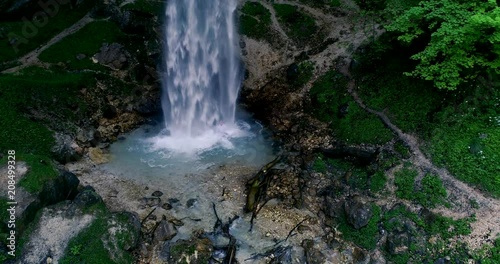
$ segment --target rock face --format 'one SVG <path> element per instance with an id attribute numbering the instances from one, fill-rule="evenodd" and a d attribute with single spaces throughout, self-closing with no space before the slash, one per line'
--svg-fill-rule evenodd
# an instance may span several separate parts
<path id="1" fill-rule="evenodd" d="M 71 136 L 63 134 L 57 133 L 54 135 L 56 143 L 52 149 L 52 151 L 56 160 L 64 164 L 65 163 L 78 160 L 83 155 L 83 150 L 76 142 Z"/>
<path id="2" fill-rule="evenodd" d="M 164 219 L 162 220 L 161 220 L 156 229 L 154 233 L 154 240 L 159 241 L 164 241 L 172 239 L 177 233 L 177 232 L 174 225 L 168 221 Z"/>
<path id="3" fill-rule="evenodd" d="M 95 54 L 93 57 L 93 61 L 109 67 L 116 70 L 123 69 L 126 65 L 128 60 L 129 54 L 124 50 L 122 45 L 117 43 L 113 43 L 109 44 L 105 43 L 101 48 L 99 53 Z"/>
<path id="4" fill-rule="evenodd" d="M 365 202 L 361 197 L 357 196 L 346 201 L 344 205 L 346 215 L 348 221 L 354 228 L 359 229 L 367 225 L 369 221 L 373 215 L 372 208 L 372 204 Z"/>

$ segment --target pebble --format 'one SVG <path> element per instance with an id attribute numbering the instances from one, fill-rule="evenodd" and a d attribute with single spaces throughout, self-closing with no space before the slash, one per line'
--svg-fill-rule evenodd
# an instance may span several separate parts
<path id="1" fill-rule="evenodd" d="M 163 194 L 164 193 L 160 191 L 156 191 L 152 193 L 152 196 L 157 197 L 161 197 Z"/>

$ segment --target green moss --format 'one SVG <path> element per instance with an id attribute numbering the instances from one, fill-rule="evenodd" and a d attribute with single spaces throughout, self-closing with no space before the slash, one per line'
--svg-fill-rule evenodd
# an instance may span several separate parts
<path id="1" fill-rule="evenodd" d="M 314 69 L 314 63 L 310 61 L 305 61 L 298 64 L 298 73 L 296 77 L 292 80 L 291 79 L 290 84 L 294 90 L 302 87 L 310 81 L 313 75 Z"/>
<path id="2" fill-rule="evenodd" d="M 415 178 L 417 177 L 418 173 L 417 171 L 409 167 L 405 167 L 398 171 L 394 173 L 394 183 L 397 188 L 396 192 L 396 196 L 403 199 L 411 200 L 414 196 L 415 191 L 414 190 Z"/>
<path id="3" fill-rule="evenodd" d="M 493 264 L 500 263 L 500 237 L 499 237 L 494 241 L 493 246 L 486 246 L 481 249 L 480 252 L 476 252 L 474 255 L 476 256 L 473 258 L 481 262 L 479 263 L 489 264 Z"/>
<path id="4" fill-rule="evenodd" d="M 30 51 L 34 50 L 48 41 L 53 37 L 79 20 L 92 9 L 95 4 L 93 1 L 82 1 L 84 2 L 75 8 L 71 8 L 70 4 L 59 5 L 59 10 L 55 16 L 49 17 L 46 24 L 41 27 L 34 27 L 36 31 L 31 31 L 28 26 L 24 25 L 28 22 L 23 22 L 21 18 L 17 21 L 0 22 L 0 61 L 8 61 L 22 56 Z M 13 41 L 17 38 L 17 52 L 9 42 Z M 30 35 L 32 32 L 37 32 L 29 36 L 22 33 L 27 31 Z M 26 17 L 31 25 L 32 17 L 26 16 Z"/>
<path id="5" fill-rule="evenodd" d="M 431 208 L 437 206 L 435 205 L 444 204 L 447 194 L 446 190 L 443 185 L 441 180 L 437 175 L 428 174 L 421 180 L 421 188 L 416 192 L 414 196 L 416 201 L 425 207 L 429 207 Z"/>
<path id="6" fill-rule="evenodd" d="M 359 107 L 350 96 L 347 91 L 347 80 L 341 73 L 334 71 L 329 71 L 318 79 L 313 85 L 310 92 L 312 111 L 318 119 L 326 122 L 330 122 L 331 126 L 335 133 L 336 137 L 349 143 L 357 144 L 364 143 L 381 144 L 387 142 L 392 138 L 392 134 L 389 129 L 385 128 L 383 124 L 376 116 L 369 113 Z M 346 113 L 342 114 L 340 110 L 342 107 Z"/>
<path id="7" fill-rule="evenodd" d="M 338 110 L 341 105 L 349 102 L 349 98 L 345 95 L 347 87 L 347 79 L 340 73 L 336 71 L 329 71 L 317 79 L 314 83 L 310 91 L 311 104 L 314 106 L 312 110 L 316 117 L 322 121 L 328 122 L 338 117 Z"/>
<path id="8" fill-rule="evenodd" d="M 325 158 L 321 155 L 319 155 L 314 161 L 314 162 L 312 166 L 313 170 L 318 172 L 325 173 L 327 170 L 327 165 L 325 161 Z"/>
<path id="9" fill-rule="evenodd" d="M 95 21 L 90 23 L 75 33 L 66 37 L 40 54 L 39 58 L 43 61 L 53 63 L 63 62 L 68 64 L 66 65 L 73 69 L 104 69 L 101 65 L 92 62 L 91 57 L 98 52 L 103 43 L 110 43 L 118 41 L 124 35 L 119 28 L 114 22 L 106 21 Z M 84 54 L 86 57 L 80 60 L 75 57 L 80 54 Z"/>
<path id="10" fill-rule="evenodd" d="M 378 238 L 378 223 L 381 219 L 380 214 L 381 210 L 377 205 L 372 205 L 373 215 L 366 226 L 358 230 L 357 230 L 348 223 L 345 216 L 340 217 L 338 229 L 342 234 L 343 239 L 354 242 L 355 244 L 368 250 L 375 249 Z"/>
<path id="11" fill-rule="evenodd" d="M 271 13 L 261 4 L 257 2 L 246 2 L 243 6 L 241 10 L 242 14 L 240 17 L 240 32 L 245 35 L 252 38 L 261 39 L 269 39 L 269 34 L 271 22 Z"/>
<path id="12" fill-rule="evenodd" d="M 408 147 L 401 141 L 397 141 L 394 145 L 394 149 L 403 159 L 407 159 L 410 158 L 410 151 Z"/>
<path id="13" fill-rule="evenodd" d="M 299 11 L 298 7 L 292 5 L 284 4 L 273 4 L 273 8 L 275 9 L 278 20 L 281 24 L 285 26 L 286 33 L 292 38 L 299 41 L 305 41 L 309 39 L 316 33 L 318 29 L 316 25 L 315 21 L 312 17 L 308 15 L 303 12 Z"/>
<path id="14" fill-rule="evenodd" d="M 479 187 L 497 197 L 500 197 L 500 166 L 498 161 L 500 160 L 500 129 L 492 125 L 485 124 L 484 120 L 474 115 L 467 117 L 468 114 L 453 113 L 448 115 L 444 113 L 441 120 L 445 123 L 437 124 L 437 128 L 433 131 L 428 149 L 434 162 L 442 166 L 446 166 L 457 178 Z M 454 111 L 450 107 L 443 112 Z M 451 120 L 455 122 L 446 122 Z"/>
<path id="15" fill-rule="evenodd" d="M 65 264 L 81 263 L 92 264 L 134 263 L 134 258 L 130 252 L 123 251 L 123 241 L 125 241 L 124 234 L 122 233 L 127 233 L 127 230 L 117 231 L 117 245 L 112 244 L 109 239 L 109 218 L 104 215 L 99 215 L 88 227 L 83 230 L 75 237 L 71 239 L 65 251 L 65 255 L 61 258 L 60 263 Z M 77 254 L 70 249 L 79 248 Z M 113 249 L 113 252 L 109 252 L 107 248 Z M 113 259 L 113 256 L 119 259 Z"/>
<path id="16" fill-rule="evenodd" d="M 380 192 L 380 191 L 384 189 L 387 179 L 387 178 L 384 172 L 382 171 L 378 171 L 370 177 L 370 190 L 374 193 Z"/>
<path id="17" fill-rule="evenodd" d="M 45 156 L 35 155 L 27 154 L 29 155 L 19 155 L 18 159 L 26 162 L 29 168 L 29 169 L 25 176 L 17 183 L 27 191 L 31 193 L 36 193 L 41 191 L 45 183 L 50 180 L 58 177 L 58 173 L 54 166 L 49 158 Z"/>

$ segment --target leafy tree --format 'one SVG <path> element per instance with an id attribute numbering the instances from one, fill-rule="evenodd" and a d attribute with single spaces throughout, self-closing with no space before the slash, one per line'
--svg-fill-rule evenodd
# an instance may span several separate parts
<path id="1" fill-rule="evenodd" d="M 398 40 L 408 44 L 420 41 L 426 43 L 425 48 L 411 57 L 411 58 L 420 62 L 413 71 L 405 74 L 433 81 L 437 88 L 453 90 L 460 84 L 474 78 L 482 72 L 489 71 L 500 73 L 500 9 L 495 0 L 423 0 L 420 4 L 409 9 L 386 28 L 399 34 Z"/>

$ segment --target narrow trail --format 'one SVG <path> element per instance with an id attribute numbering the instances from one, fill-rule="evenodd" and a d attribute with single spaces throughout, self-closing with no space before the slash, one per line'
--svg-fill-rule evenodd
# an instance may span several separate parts
<path id="1" fill-rule="evenodd" d="M 403 141 L 410 149 L 412 154 L 410 160 L 413 164 L 425 172 L 429 172 L 439 176 L 448 190 L 449 195 L 453 197 L 453 210 L 444 207 L 433 210 L 446 216 L 456 218 L 462 218 L 475 214 L 477 220 L 471 224 L 472 233 L 463 238 L 473 250 L 483 246 L 482 241 L 493 242 L 500 233 L 500 201 L 485 195 L 478 190 L 453 177 L 447 169 L 438 167 L 429 160 L 421 150 L 419 141 L 416 136 L 405 133 L 395 125 L 391 121 L 384 112 L 376 111 L 370 108 L 364 103 L 355 90 L 356 84 L 349 71 L 350 59 L 340 71 L 347 76 L 350 80 L 348 84 L 348 91 L 359 106 L 368 112 L 378 116 L 385 125 L 395 133 L 397 137 Z M 472 208 L 470 204 L 472 200 L 478 204 L 480 208 Z"/>
<path id="2" fill-rule="evenodd" d="M 38 57 L 41 53 L 65 37 L 74 33 L 78 31 L 88 24 L 95 20 L 88 14 L 71 26 L 67 28 L 58 34 L 48 41 L 45 45 L 30 52 L 17 60 L 21 65 L 11 68 L 2 71 L 2 73 L 13 73 L 32 65 L 37 65 L 48 66 L 48 64 L 40 61 Z"/>

